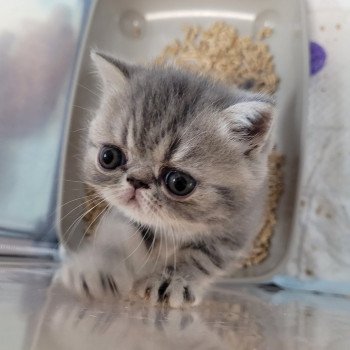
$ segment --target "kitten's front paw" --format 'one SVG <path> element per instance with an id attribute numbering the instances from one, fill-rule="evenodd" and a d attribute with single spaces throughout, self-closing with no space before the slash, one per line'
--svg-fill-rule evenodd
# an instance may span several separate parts
<path id="1" fill-rule="evenodd" d="M 174 308 L 178 308 L 197 305 L 202 298 L 197 286 L 196 288 L 193 282 L 188 281 L 179 275 L 168 276 L 163 274 L 158 275 L 154 275 L 137 283 L 136 286 L 136 291 L 138 295 L 154 304 L 161 303 L 165 303 Z"/>
<path id="2" fill-rule="evenodd" d="M 94 269 L 85 270 L 73 265 L 67 264 L 59 271 L 57 280 L 62 283 L 64 287 L 73 292 L 80 297 L 86 297 L 84 298 L 103 300 L 112 297 L 120 297 L 121 293 L 115 278 L 112 274 L 104 271 L 98 271 Z"/>
<path id="3" fill-rule="evenodd" d="M 57 274 L 55 281 L 60 283 L 66 288 L 80 297 L 99 300 L 109 300 L 123 297 L 123 296 L 127 295 L 131 288 L 132 282 L 123 266 L 112 267 L 102 260 L 94 259 L 87 260 L 86 257 L 78 257 L 64 264 Z"/>

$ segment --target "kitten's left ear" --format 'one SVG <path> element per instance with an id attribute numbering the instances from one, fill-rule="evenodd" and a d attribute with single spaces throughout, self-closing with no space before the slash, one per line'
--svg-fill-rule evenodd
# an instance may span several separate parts
<path id="1" fill-rule="evenodd" d="M 90 56 L 96 67 L 104 87 L 105 88 L 121 89 L 127 85 L 129 80 L 131 76 L 135 71 L 136 67 L 132 66 L 114 58 L 102 53 L 95 51 L 91 51 Z"/>
<path id="2" fill-rule="evenodd" d="M 250 101 L 248 102 L 240 102 L 233 105 L 224 110 L 225 119 L 230 138 L 237 141 L 241 144 L 243 153 L 248 156 L 253 151 L 258 150 L 263 148 L 269 138 L 275 107 L 273 101 Z"/>

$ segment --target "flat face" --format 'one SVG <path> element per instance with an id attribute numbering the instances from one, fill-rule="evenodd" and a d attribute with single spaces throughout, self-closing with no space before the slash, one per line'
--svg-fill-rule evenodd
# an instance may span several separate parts
<path id="1" fill-rule="evenodd" d="M 255 38 L 262 27 L 267 26 L 273 29 L 273 35 L 266 40 L 274 57 L 277 72 L 281 80 L 277 96 L 278 113 L 274 133 L 277 150 L 286 156 L 285 175 L 285 189 L 279 210 L 279 218 L 269 259 L 262 265 L 245 271 L 243 277 L 264 277 L 274 269 L 285 256 L 291 236 L 291 221 L 293 217 L 293 211 L 296 177 L 298 167 L 300 122 L 302 115 L 302 99 L 305 64 L 307 60 L 304 44 L 304 30 L 300 15 L 301 9 L 298 1 L 280 0 L 215 1 L 215 5 L 212 1 L 142 1 L 138 0 L 124 1 L 105 0 L 98 3 L 91 25 L 82 67 L 72 120 L 65 177 L 70 180 L 65 182 L 63 202 L 68 202 L 84 195 L 83 186 L 72 181 L 79 181 L 79 170 L 75 157 L 79 148 L 79 139 L 84 136 L 86 118 L 97 104 L 97 85 L 91 74 L 91 63 L 89 57 L 89 50 L 92 46 L 129 62 L 145 63 L 155 58 L 167 44 L 183 35 L 182 28 L 187 25 L 196 25 L 207 26 L 217 21 L 224 21 L 236 27 L 242 35 L 248 35 Z M 79 201 L 73 207 L 70 203 L 64 207 L 61 214 L 64 218 L 61 225 L 61 233 L 67 236 L 67 231 L 83 211 L 78 209 L 71 212 Z M 82 234 L 86 228 L 78 221 L 74 224 L 75 231 Z M 75 234 L 75 239 L 79 241 L 79 235 Z"/>
<path id="2" fill-rule="evenodd" d="M 42 270 L 16 272 L 2 268 L 0 275 L 0 322 L 1 350 L 48 350 L 85 349 L 83 350 L 112 349 L 176 350 L 181 349 L 205 350 L 216 349 L 220 350 L 239 349 L 274 350 L 288 349 L 310 350 L 329 349 L 348 350 L 350 340 L 350 300 L 332 296 L 287 292 L 289 291 L 268 292 L 258 288 L 237 288 L 229 290 L 217 289 L 209 293 L 201 306 L 186 310 L 169 309 L 136 303 L 116 303 L 112 305 L 85 304 L 77 302 L 75 298 L 60 288 L 48 289 L 52 275 Z"/>

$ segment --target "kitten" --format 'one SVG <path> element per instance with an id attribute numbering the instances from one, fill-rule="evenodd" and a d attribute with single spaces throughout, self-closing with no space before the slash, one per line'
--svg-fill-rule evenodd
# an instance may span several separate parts
<path id="1" fill-rule="evenodd" d="M 203 76 L 182 71 L 173 67 L 153 66 L 146 67 L 128 64 L 94 51 L 92 57 L 103 85 L 100 106 L 90 124 L 83 166 L 83 177 L 110 206 L 100 222 L 93 239 L 71 257 L 62 267 L 60 275 L 63 284 L 80 295 L 102 300 L 127 297 L 134 294 L 155 303 L 167 302 L 172 308 L 198 304 L 208 285 L 218 277 L 233 269 L 248 252 L 264 221 L 267 186 L 267 159 L 271 149 L 270 133 L 275 103 L 271 97 L 230 88 Z"/>

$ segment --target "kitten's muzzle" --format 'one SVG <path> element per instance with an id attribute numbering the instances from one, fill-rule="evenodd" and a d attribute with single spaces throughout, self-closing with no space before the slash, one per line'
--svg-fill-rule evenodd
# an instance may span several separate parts
<path id="1" fill-rule="evenodd" d="M 147 183 L 132 176 L 128 176 L 126 180 L 130 184 L 135 188 L 135 190 L 140 188 L 149 189 L 150 186 Z"/>

